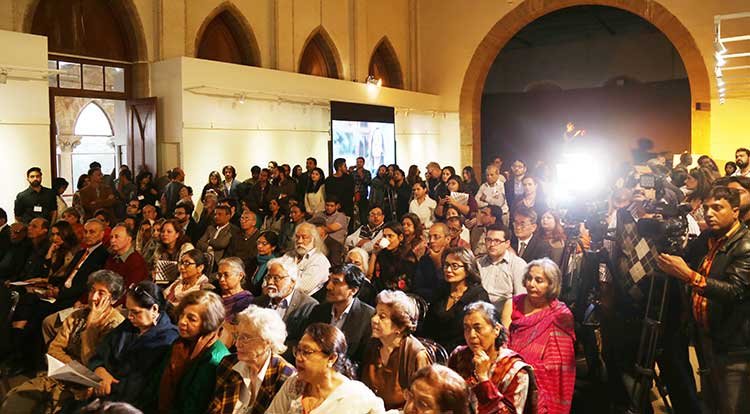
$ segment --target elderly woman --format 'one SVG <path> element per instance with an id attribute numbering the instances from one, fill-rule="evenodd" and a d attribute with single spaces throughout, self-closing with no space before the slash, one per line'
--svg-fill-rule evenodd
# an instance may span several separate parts
<path id="1" fill-rule="evenodd" d="M 355 247 L 348 252 L 345 258 L 345 264 L 352 264 L 360 268 L 364 274 L 367 274 L 369 269 L 369 254 L 363 248 Z M 370 279 L 365 278 L 365 279 L 356 296 L 363 302 L 374 307 L 377 292 Z"/>
<path id="2" fill-rule="evenodd" d="M 445 250 L 442 257 L 443 271 L 447 286 L 441 287 L 435 300 L 431 303 L 424 321 L 424 336 L 433 339 L 445 348 L 449 353 L 464 341 L 463 334 L 463 328 L 464 306 L 476 301 L 489 301 L 488 294 L 482 286 L 477 263 L 471 250 L 461 247 L 452 247 Z"/>
<path id="3" fill-rule="evenodd" d="M 222 341 L 227 347 L 231 347 L 233 343 L 232 337 L 236 326 L 236 318 L 237 314 L 247 308 L 253 301 L 254 297 L 250 292 L 242 288 L 242 282 L 245 277 L 243 261 L 237 257 L 225 257 L 219 262 L 218 269 L 218 282 L 225 310 L 225 318 L 220 337 Z"/>
<path id="4" fill-rule="evenodd" d="M 473 412 L 470 408 L 470 394 L 466 382 L 455 372 L 444 366 L 435 364 L 424 367 L 417 371 L 412 380 L 410 387 L 404 392 L 406 402 L 403 412 L 405 414 L 439 413 L 466 414 Z"/>
<path id="5" fill-rule="evenodd" d="M 204 273 L 205 267 L 207 263 L 206 256 L 200 250 L 192 249 L 183 254 L 178 263 L 178 267 L 180 274 L 179 278 L 173 282 L 170 286 L 165 289 L 164 294 L 169 304 L 176 307 L 187 294 L 196 290 L 200 290 L 202 286 L 209 284 L 209 279 Z"/>
<path id="6" fill-rule="evenodd" d="M 215 293 L 203 290 L 191 292 L 184 297 L 177 308 L 179 336 L 157 370 L 158 383 L 150 389 L 151 394 L 146 412 L 185 414 L 202 414 L 206 412 L 211 401 L 216 381 L 216 371 L 220 362 L 229 352 L 225 346 L 219 339 L 218 331 L 224 320 L 225 313 L 221 298 Z"/>
<path id="7" fill-rule="evenodd" d="M 530 376 L 532 369 L 518 354 L 504 346 L 507 338 L 505 328 L 501 325 L 500 316 L 493 304 L 485 302 L 474 302 L 464 309 L 464 337 L 468 345 L 458 347 L 451 356 L 447 365 L 460 374 L 470 386 L 478 404 L 477 410 L 478 414 L 536 412 L 535 390 L 529 390 Z M 533 398 L 528 398 L 530 391 Z"/>
<path id="8" fill-rule="evenodd" d="M 421 342 L 411 334 L 415 331 L 418 319 L 417 307 L 414 301 L 401 291 L 384 290 L 378 294 L 377 299 L 376 311 L 371 319 L 372 339 L 367 345 L 362 365 L 362 381 L 384 401 L 386 409 L 394 409 L 403 407 L 405 400 L 403 393 L 415 372 L 430 363 L 427 352 Z"/>
<path id="9" fill-rule="evenodd" d="M 354 374 L 354 367 L 346 356 L 347 346 L 344 334 L 337 328 L 329 324 L 313 323 L 307 329 L 294 351 L 298 372 L 290 377 L 284 384 L 273 400 L 265 414 L 348 414 L 352 413 L 365 414 L 376 414 L 385 412 L 383 401 L 379 398 L 363 383 L 351 379 Z"/>
<path id="10" fill-rule="evenodd" d="M 539 408 L 540 412 L 555 413 L 566 413 L 570 411 L 575 379 L 576 364 L 574 346 L 575 337 L 573 316 L 565 304 L 557 300 L 561 287 L 561 270 L 551 259 L 544 258 L 529 262 L 523 282 L 528 293 L 515 296 L 512 301 L 513 307 L 511 319 L 509 348 L 517 352 L 533 367 L 540 390 Z"/>
<path id="11" fill-rule="evenodd" d="M 103 339 L 90 359 L 88 365 L 102 380 L 99 387 L 95 391 L 97 395 L 115 401 L 128 401 L 140 408 L 144 407 L 143 393 L 147 390 L 154 371 L 162 361 L 169 350 L 172 343 L 178 336 L 178 331 L 164 311 L 165 301 L 160 289 L 152 281 L 143 281 L 128 290 L 126 298 L 127 320 L 122 323 Z"/>
<path id="12" fill-rule="evenodd" d="M 272 400 L 284 383 L 297 369 L 280 356 L 286 349 L 285 343 L 287 335 L 286 325 L 277 311 L 251 305 L 237 315 L 237 325 L 233 336 L 238 353 L 228 355 L 223 359 L 217 369 L 215 390 L 213 400 L 208 409 L 208 414 L 257 413 L 265 413 Z"/>
<path id="13" fill-rule="evenodd" d="M 406 291 L 411 287 L 416 269 L 417 258 L 410 246 L 404 243 L 404 231 L 400 223 L 394 221 L 384 224 L 381 241 L 374 246 L 372 255 L 370 259 L 370 267 L 368 272 L 377 292 L 387 289 L 395 289 Z"/>

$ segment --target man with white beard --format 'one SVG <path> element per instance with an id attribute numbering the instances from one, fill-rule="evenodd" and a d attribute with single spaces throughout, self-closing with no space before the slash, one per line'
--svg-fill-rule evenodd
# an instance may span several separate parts
<path id="1" fill-rule="evenodd" d="M 299 279 L 299 270 L 294 259 L 288 256 L 283 256 L 269 261 L 267 266 L 268 270 L 264 278 L 263 289 L 263 295 L 256 299 L 254 303 L 257 306 L 276 310 L 281 316 L 286 325 L 288 334 L 285 343 L 289 350 L 284 355 L 285 359 L 291 356 L 291 350 L 301 337 L 309 315 L 318 302 L 297 288 L 297 283 Z M 286 359 L 292 362 L 293 359 Z"/>
<path id="2" fill-rule="evenodd" d="M 299 278 L 297 284 L 297 289 L 306 294 L 312 296 L 324 286 L 328 279 L 328 275 L 330 267 L 330 263 L 326 256 L 327 252 L 323 241 L 314 225 L 309 223 L 303 223 L 298 225 L 295 231 L 295 250 L 287 253 L 286 257 L 292 258 L 295 262 L 299 270 Z"/>

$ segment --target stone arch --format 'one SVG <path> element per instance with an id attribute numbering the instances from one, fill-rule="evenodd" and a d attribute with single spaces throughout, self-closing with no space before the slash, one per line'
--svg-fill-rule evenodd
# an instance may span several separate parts
<path id="1" fill-rule="evenodd" d="M 112 8 L 113 14 L 117 19 L 125 39 L 128 44 L 129 52 L 128 61 L 135 63 L 148 63 L 148 50 L 143 25 L 139 16 L 137 8 L 132 0 L 114 0 L 106 3 Z M 43 7 L 51 3 L 58 3 L 54 0 L 32 0 L 29 5 L 24 16 L 22 31 L 28 33 L 32 33 L 35 17 L 41 6 Z"/>
<path id="2" fill-rule="evenodd" d="M 343 71 L 340 56 L 332 39 L 322 25 L 314 29 L 308 37 L 305 42 L 299 57 L 297 67 L 299 73 L 327 77 L 337 79 L 342 79 Z"/>
<path id="3" fill-rule="evenodd" d="M 403 89 L 404 87 L 403 72 L 394 48 L 387 36 L 384 36 L 376 45 L 372 52 L 368 68 L 368 74 L 383 80 L 383 86 L 394 88 Z"/>
<path id="4" fill-rule="evenodd" d="M 513 36 L 524 27 L 538 18 L 553 11 L 569 7 L 585 5 L 597 5 L 613 7 L 628 11 L 641 17 L 659 29 L 672 43 L 682 59 L 689 79 L 691 96 L 691 114 L 693 151 L 700 150 L 694 143 L 707 139 L 710 131 L 710 112 L 704 109 L 700 111 L 696 109 L 699 103 L 710 103 L 711 95 L 710 78 L 700 51 L 695 40 L 685 26 L 665 7 L 653 0 L 525 0 L 499 19 L 477 46 L 466 70 L 460 94 L 459 111 L 461 159 L 462 165 L 472 165 L 476 168 L 481 167 L 481 104 L 484 85 L 492 64 L 500 51 Z"/>
<path id="5" fill-rule="evenodd" d="M 217 19 L 222 19 L 224 24 L 228 27 L 239 49 L 240 57 L 241 62 L 229 62 L 232 63 L 239 63 L 245 65 L 261 67 L 261 58 L 260 49 L 253 31 L 248 21 L 242 12 L 230 1 L 225 1 L 213 9 L 204 20 L 197 32 L 194 44 L 194 57 L 200 57 L 200 48 L 208 27 Z M 220 59 L 213 59 L 218 60 L 227 61 Z"/>

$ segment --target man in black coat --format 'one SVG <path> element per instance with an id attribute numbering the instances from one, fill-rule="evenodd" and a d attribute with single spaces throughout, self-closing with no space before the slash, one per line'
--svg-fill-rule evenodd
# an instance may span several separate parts
<path id="1" fill-rule="evenodd" d="M 332 266 L 326 286 L 326 303 L 317 305 L 312 311 L 308 320 L 308 325 L 317 322 L 330 324 L 340 329 L 345 335 L 348 347 L 346 356 L 356 363 L 361 363 L 364 354 L 365 346 L 371 335 L 371 329 L 370 320 L 375 312 L 374 308 L 360 301 L 356 296 L 365 279 L 365 275 L 359 267 L 351 264 L 347 264 L 340 266 Z"/>
<path id="2" fill-rule="evenodd" d="M 517 159 L 511 165 L 511 175 L 505 183 L 505 191 L 507 203 L 512 215 L 514 214 L 514 206 L 517 199 L 523 196 L 523 191 L 522 180 L 526 177 L 527 169 L 525 162 Z"/>
<path id="3" fill-rule="evenodd" d="M 549 257 L 551 252 L 551 245 L 543 239 L 538 231 L 537 214 L 533 209 L 523 207 L 519 207 L 515 212 L 513 219 L 514 235 L 511 242 L 511 246 L 515 250 L 517 255 L 527 262 L 545 257 Z"/>
<path id="4" fill-rule="evenodd" d="M 182 226 L 184 232 L 190 240 L 191 244 L 195 245 L 203 235 L 206 229 L 195 221 L 192 216 L 193 210 L 193 204 L 180 200 L 175 207 L 174 212 L 174 217 Z"/>

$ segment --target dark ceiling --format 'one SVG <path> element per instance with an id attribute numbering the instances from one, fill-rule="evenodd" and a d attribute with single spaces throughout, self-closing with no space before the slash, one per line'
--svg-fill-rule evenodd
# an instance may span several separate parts
<path id="1" fill-rule="evenodd" d="M 505 46 L 504 50 L 509 50 L 529 48 L 580 41 L 587 39 L 628 34 L 658 32 L 658 29 L 642 18 L 629 12 L 615 8 L 603 6 L 577 6 L 559 10 L 540 17 L 519 31 Z"/>

